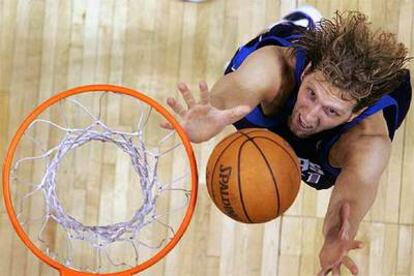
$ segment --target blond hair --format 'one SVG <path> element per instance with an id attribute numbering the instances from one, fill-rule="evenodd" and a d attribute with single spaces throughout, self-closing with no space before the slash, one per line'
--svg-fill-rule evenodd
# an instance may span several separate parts
<path id="1" fill-rule="evenodd" d="M 301 35 L 299 39 L 295 41 L 293 46 L 295 50 L 304 50 L 308 59 L 311 63 L 311 70 L 321 70 L 328 82 L 345 91 L 343 98 L 354 99 L 358 102 L 354 108 L 354 112 L 372 104 L 385 94 L 393 91 L 400 83 L 405 70 L 404 66 L 409 59 L 407 55 L 407 49 L 403 44 L 396 41 L 394 34 L 383 31 L 371 31 L 366 16 L 360 12 L 350 11 L 341 14 L 337 11 L 333 19 L 324 19 L 314 28 L 300 31 Z"/>

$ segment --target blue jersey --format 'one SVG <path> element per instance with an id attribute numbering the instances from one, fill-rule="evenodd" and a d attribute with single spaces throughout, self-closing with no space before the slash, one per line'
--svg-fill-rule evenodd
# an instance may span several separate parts
<path id="1" fill-rule="evenodd" d="M 317 189 L 326 189 L 335 184 L 336 178 L 341 170 L 330 165 L 328 159 L 328 155 L 331 148 L 344 132 L 351 128 L 367 117 L 382 110 L 387 124 L 390 138 L 393 139 L 395 131 L 401 124 L 408 111 L 411 100 L 411 89 L 409 72 L 407 70 L 403 81 L 399 87 L 390 93 L 383 96 L 374 104 L 370 106 L 362 113 L 351 121 L 343 124 L 334 128 L 314 135 L 308 138 L 298 138 L 291 132 L 287 124 L 290 115 L 295 104 L 298 90 L 301 81 L 300 77 L 307 63 L 305 53 L 301 51 L 296 51 L 295 80 L 295 87 L 282 110 L 275 115 L 270 117 L 265 115 L 259 105 L 249 113 L 246 117 L 233 124 L 237 129 L 248 128 L 266 128 L 281 136 L 292 146 L 300 160 L 301 166 L 302 180 L 309 185 Z M 245 45 L 239 48 L 226 69 L 225 74 L 232 72 L 238 69 L 247 56 L 257 49 L 269 45 L 275 45 L 283 47 L 288 47 L 292 46 L 292 42 L 299 37 L 297 30 L 302 27 L 296 25 L 289 21 L 285 21 L 272 27 L 271 29 L 255 38 Z"/>

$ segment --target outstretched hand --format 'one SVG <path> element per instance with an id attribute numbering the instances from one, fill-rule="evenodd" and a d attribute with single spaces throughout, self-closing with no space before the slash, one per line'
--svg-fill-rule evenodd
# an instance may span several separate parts
<path id="1" fill-rule="evenodd" d="M 340 268 L 343 264 L 353 275 L 357 275 L 359 271 L 357 266 L 354 262 L 348 255 L 349 250 L 362 248 L 363 242 L 354 240 L 350 235 L 350 225 L 349 218 L 351 210 L 349 203 L 345 203 L 341 208 L 340 214 L 341 216 L 341 223 L 339 232 L 335 233 L 328 233 L 323 246 L 319 255 L 320 258 L 321 270 L 317 276 L 324 276 L 331 272 L 333 276 L 340 276 Z"/>
<path id="2" fill-rule="evenodd" d="M 196 101 L 193 94 L 185 83 L 179 83 L 177 87 L 183 98 L 187 106 L 187 109 L 171 97 L 167 98 L 167 103 L 182 120 L 181 124 L 192 142 L 197 143 L 209 140 L 211 138 L 216 135 L 226 126 L 233 123 L 247 115 L 252 109 L 246 105 L 241 105 L 225 110 L 221 110 L 211 105 L 210 100 L 210 95 L 208 87 L 205 81 L 201 81 L 199 84 L 200 94 L 200 101 Z M 172 126 L 167 122 L 161 124 L 162 128 L 172 129 Z"/>

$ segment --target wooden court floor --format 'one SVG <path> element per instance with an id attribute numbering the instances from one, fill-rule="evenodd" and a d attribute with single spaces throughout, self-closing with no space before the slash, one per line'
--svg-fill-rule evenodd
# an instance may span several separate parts
<path id="1" fill-rule="evenodd" d="M 33 107 L 57 92 L 80 85 L 95 83 L 110 83 L 135 88 L 164 103 L 168 95 L 178 96 L 175 86 L 181 80 L 196 88 L 197 81 L 204 79 L 211 85 L 222 75 L 224 66 L 239 45 L 246 42 L 265 27 L 293 8 L 307 3 L 316 7 L 328 18 L 337 10 L 359 10 L 367 14 L 375 26 L 394 32 L 414 57 L 414 0 L 316 0 L 312 1 L 286 0 L 209 0 L 198 4 L 169 0 L 0 0 L 0 156 L 2 160 L 12 136 L 23 119 Z M 204 172 L 209 153 L 220 138 L 234 130 L 229 128 L 220 136 L 195 148 L 200 172 L 200 191 L 195 216 L 185 236 L 174 250 L 162 261 L 147 271 L 143 275 L 280 275 L 315 275 L 319 268 L 318 254 L 323 241 L 321 231 L 330 191 L 316 191 L 303 184 L 294 206 L 280 219 L 261 225 L 247 225 L 236 223 L 222 215 L 210 202 L 205 186 Z M 414 275 L 414 112 L 412 108 L 409 116 L 397 133 L 393 145 L 391 161 L 382 178 L 376 202 L 361 225 L 357 237 L 366 243 L 366 247 L 351 254 L 361 269 L 360 275 L 384 276 L 395 275 Z M 3 204 L 0 210 L 0 275 L 22 276 L 59 275 L 56 271 L 43 264 L 25 248 L 11 227 Z M 409 67 L 414 71 L 414 61 Z"/>

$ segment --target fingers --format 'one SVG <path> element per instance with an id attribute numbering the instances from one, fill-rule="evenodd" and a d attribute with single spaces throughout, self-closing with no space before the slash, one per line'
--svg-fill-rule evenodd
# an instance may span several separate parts
<path id="1" fill-rule="evenodd" d="M 340 276 L 340 266 L 337 266 L 333 268 L 332 271 L 332 276 Z"/>
<path id="2" fill-rule="evenodd" d="M 178 89 L 182 95 L 188 107 L 189 108 L 190 108 L 196 104 L 195 98 L 194 97 L 191 92 L 188 88 L 186 84 L 182 83 L 179 83 L 177 86 Z"/>
<path id="3" fill-rule="evenodd" d="M 355 263 L 352 260 L 352 259 L 347 256 L 346 255 L 342 261 L 342 263 L 353 275 L 357 275 L 359 272 L 359 270 Z M 337 265 L 331 269 L 322 269 L 318 274 L 318 276 L 327 276 L 330 272 L 332 276 L 340 276 L 340 269 L 341 265 Z"/>
<path id="4" fill-rule="evenodd" d="M 195 105 L 197 104 L 197 103 L 193 95 L 186 84 L 184 83 L 180 83 L 176 86 L 182 95 L 184 100 L 186 103 L 189 109 Z M 209 103 L 209 92 L 207 83 L 204 81 L 200 81 L 199 83 L 200 95 L 201 101 L 200 99 L 200 104 L 204 104 L 204 105 Z"/>
<path id="5" fill-rule="evenodd" d="M 200 96 L 201 100 L 200 101 L 201 104 L 208 104 L 209 102 L 209 93 L 207 83 L 205 81 L 201 81 L 199 82 Z"/>
<path id="6" fill-rule="evenodd" d="M 249 106 L 245 105 L 240 105 L 242 106 L 237 106 L 233 108 L 226 110 L 223 111 L 224 120 L 226 123 L 227 124 L 231 124 L 239 120 L 248 114 L 251 110 L 251 109 Z"/>
<path id="7" fill-rule="evenodd" d="M 350 245 L 349 246 L 348 250 L 357 249 L 361 249 L 364 245 L 364 243 L 360 241 L 354 241 L 356 240 L 352 241 Z"/>
<path id="8" fill-rule="evenodd" d="M 173 110 L 176 113 L 181 117 L 183 117 L 185 115 L 186 111 L 186 109 L 179 103 L 173 98 L 169 97 L 168 99 L 167 97 L 167 103 Z"/>
<path id="9" fill-rule="evenodd" d="M 322 270 L 316 275 L 319 276 L 324 276 L 328 274 L 323 270 Z"/>
<path id="10" fill-rule="evenodd" d="M 357 275 L 359 271 L 358 272 L 358 268 L 351 258 L 347 256 L 346 255 L 343 259 L 342 263 L 353 275 Z"/>
<path id="11" fill-rule="evenodd" d="M 319 276 L 326 276 L 333 270 L 331 269 L 323 269 L 316 275 Z"/>

